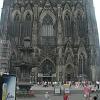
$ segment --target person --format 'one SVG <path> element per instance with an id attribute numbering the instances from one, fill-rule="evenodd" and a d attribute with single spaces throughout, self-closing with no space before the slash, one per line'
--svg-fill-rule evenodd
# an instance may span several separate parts
<path id="1" fill-rule="evenodd" d="M 45 100 L 51 100 L 50 97 L 50 96 L 47 91 L 44 96 L 45 98 Z"/>
<path id="2" fill-rule="evenodd" d="M 90 96 L 91 89 L 90 88 L 86 83 L 83 89 L 84 97 L 87 99 L 85 100 L 89 100 Z"/>
<path id="3" fill-rule="evenodd" d="M 65 92 L 63 100 L 69 100 L 69 95 L 66 93 Z"/>
<path id="4" fill-rule="evenodd" d="M 100 83 L 99 81 L 96 81 L 97 88 L 99 91 L 99 87 Z"/>
<path id="5" fill-rule="evenodd" d="M 93 100 L 92 96 L 90 96 L 89 100 Z"/>

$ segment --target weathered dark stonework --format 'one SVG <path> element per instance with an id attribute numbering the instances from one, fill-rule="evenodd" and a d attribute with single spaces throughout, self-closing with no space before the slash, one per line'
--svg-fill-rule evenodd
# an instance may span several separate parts
<path id="1" fill-rule="evenodd" d="M 10 73 L 14 73 L 18 76 L 18 80 L 19 82 L 40 81 L 68 81 L 77 79 L 79 76 L 83 75 L 90 80 L 95 80 L 96 78 L 96 72 L 98 53 L 98 46 L 99 48 L 98 39 L 98 33 L 97 28 L 92 0 L 4 0 L 4 3 L 2 13 L 2 19 L 1 23 L 2 29 L 2 34 L 5 34 L 7 39 L 9 39 L 11 43 L 11 53 L 12 51 L 10 62 L 11 63 L 10 68 Z"/>

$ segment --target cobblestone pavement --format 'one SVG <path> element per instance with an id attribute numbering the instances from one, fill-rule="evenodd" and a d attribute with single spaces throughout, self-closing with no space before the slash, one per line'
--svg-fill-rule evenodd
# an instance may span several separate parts
<path id="1" fill-rule="evenodd" d="M 32 90 L 37 90 L 35 91 L 36 94 L 35 94 L 35 97 L 22 97 L 22 98 L 18 98 L 17 96 L 16 100 L 45 100 L 45 98 L 44 98 L 44 93 L 45 93 L 45 91 L 51 90 L 51 91 L 54 90 L 54 87 L 47 87 L 46 88 L 41 86 L 34 86 L 32 87 Z M 70 95 L 70 97 L 69 97 L 70 99 L 69 100 L 85 100 L 85 99 L 82 93 L 82 87 L 76 88 L 73 86 L 71 87 L 71 90 L 75 91 Z M 50 94 L 50 98 L 51 98 L 51 100 L 63 100 L 63 95 L 54 95 L 54 94 Z M 91 94 L 92 97 L 97 94 Z M 44 90 L 43 93 L 41 93 L 43 89 Z M 99 96 L 98 100 L 100 100 L 100 96 Z M 36 91 L 39 91 L 37 94 Z M 62 90 L 63 90 L 63 87 L 62 87 Z M 99 95 L 100 95 L 100 92 L 99 92 Z M 79 91 L 77 92 L 77 91 Z M 40 92 L 40 93 L 39 92 Z"/>
<path id="2" fill-rule="evenodd" d="M 36 97 L 26 98 L 22 97 L 24 98 L 18 98 L 15 100 L 45 100 L 44 97 L 43 93 L 42 95 L 37 94 L 37 95 L 34 96 Z M 83 94 L 72 94 L 69 96 L 69 100 L 85 100 L 85 97 L 84 99 Z M 63 96 L 61 95 L 52 95 L 54 94 L 50 95 L 51 100 L 63 100 Z M 93 97 L 95 94 L 90 95 Z M 100 100 L 100 98 L 97 99 Z M 99 95 L 100 95 L 100 94 L 99 93 Z"/>

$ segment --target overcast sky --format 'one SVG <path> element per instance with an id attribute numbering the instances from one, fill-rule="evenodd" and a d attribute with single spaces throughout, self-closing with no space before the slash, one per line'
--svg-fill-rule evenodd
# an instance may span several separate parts
<path id="1" fill-rule="evenodd" d="M 100 10 L 99 12 L 100 8 L 100 0 L 93 0 L 94 2 L 95 11 L 96 15 L 97 22 L 99 35 L 99 40 L 100 38 Z M 0 0 L 0 15 L 1 13 L 1 9 L 3 4 L 3 0 Z"/>

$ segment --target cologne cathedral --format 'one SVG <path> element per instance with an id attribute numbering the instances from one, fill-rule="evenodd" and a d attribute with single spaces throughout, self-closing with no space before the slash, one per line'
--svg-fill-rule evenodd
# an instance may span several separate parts
<path id="1" fill-rule="evenodd" d="M 83 79 L 95 80 L 97 75 L 96 74 L 96 69 L 98 66 L 98 56 L 99 42 L 97 26 L 95 17 L 95 13 L 93 4 L 93 0 L 4 0 L 1 17 L 1 25 L 0 30 L 1 28 L 0 35 L 3 37 L 10 41 L 10 55 L 8 63 L 9 64 L 8 69 L 9 69 L 9 73 L 14 74 L 16 74 L 18 83 L 19 82 L 27 82 L 56 81 L 70 81 L 77 80 L 82 78 Z"/>

